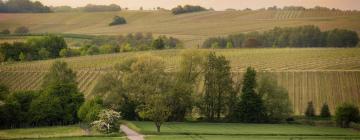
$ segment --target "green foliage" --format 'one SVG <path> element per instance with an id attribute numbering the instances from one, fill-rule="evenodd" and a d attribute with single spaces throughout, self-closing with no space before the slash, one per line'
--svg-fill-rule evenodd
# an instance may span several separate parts
<path id="1" fill-rule="evenodd" d="M 62 57 L 68 57 L 77 56 L 81 54 L 76 50 L 68 48 L 64 48 L 59 52 L 59 56 Z"/>
<path id="2" fill-rule="evenodd" d="M 267 74 L 263 74 L 260 79 L 259 81 L 259 85 L 257 89 L 264 102 L 264 106 L 266 107 L 266 114 L 269 122 L 274 122 L 276 123 L 284 121 L 289 117 L 292 112 L 291 105 L 288 93 L 286 89 L 278 85 L 274 75 Z"/>
<path id="3" fill-rule="evenodd" d="M 59 36 L 51 35 L 46 36 L 33 38 L 29 38 L 26 40 L 26 44 L 28 47 L 33 49 L 37 51 L 34 52 L 38 52 L 42 51 L 41 58 L 46 57 L 48 51 L 49 54 L 48 55 L 49 58 L 55 58 L 59 57 L 59 54 L 62 49 L 67 48 L 67 45 L 63 37 Z M 46 51 L 41 49 L 45 48 L 46 50 L 47 52 L 45 52 Z M 39 54 L 34 54 L 37 56 Z"/>
<path id="4" fill-rule="evenodd" d="M 50 56 L 50 52 L 45 48 L 41 48 L 38 52 L 40 59 L 43 59 L 44 60 L 49 58 Z"/>
<path id="5" fill-rule="evenodd" d="M 11 33 L 9 29 L 4 29 L 0 31 L 0 34 L 7 35 Z"/>
<path id="6" fill-rule="evenodd" d="M 5 104 L 3 108 L 4 113 L 1 119 L 4 119 L 4 122 L 0 126 L 11 127 L 22 127 L 29 126 L 31 123 L 31 116 L 30 105 L 33 100 L 38 97 L 38 92 L 30 91 L 18 91 L 20 92 L 15 92 L 8 95 L 5 101 Z"/>
<path id="7" fill-rule="evenodd" d="M 46 13 L 51 12 L 50 8 L 46 6 L 44 6 L 41 2 L 37 1 L 33 2 L 29 0 L 9 0 L 2 3 L 2 0 L 0 3 L 0 13 Z"/>
<path id="8" fill-rule="evenodd" d="M 320 116 L 324 118 L 330 118 L 331 116 L 330 109 L 329 111 L 329 106 L 325 103 L 324 103 L 321 109 L 321 111 Z"/>
<path id="9" fill-rule="evenodd" d="M 15 34 L 26 34 L 30 32 L 30 31 L 27 27 L 23 26 L 19 27 L 17 27 L 14 31 Z"/>
<path id="10" fill-rule="evenodd" d="M 119 112 L 114 111 L 114 110 L 105 109 L 101 111 L 98 116 L 99 120 L 92 122 L 91 125 L 97 129 L 99 131 L 105 133 L 117 132 L 119 129 L 119 122 L 118 122 L 121 117 Z"/>
<path id="11" fill-rule="evenodd" d="M 5 100 L 8 95 L 10 92 L 9 93 L 9 88 L 5 85 L 4 84 L 0 84 L 0 101 Z"/>
<path id="12" fill-rule="evenodd" d="M 152 45 L 151 45 L 153 49 L 159 49 L 160 50 L 165 48 L 165 44 L 162 38 L 158 37 L 160 38 L 153 40 Z"/>
<path id="13" fill-rule="evenodd" d="M 124 17 L 116 16 L 112 19 L 114 20 L 108 25 L 111 26 L 125 24 L 127 23 L 126 19 Z"/>
<path id="14" fill-rule="evenodd" d="M 234 48 L 233 43 L 230 41 L 228 41 L 226 47 L 228 49 Z"/>
<path id="15" fill-rule="evenodd" d="M 305 25 L 307 26 L 291 27 L 287 27 L 283 28 L 275 27 L 274 29 L 266 31 L 262 33 L 256 32 L 252 32 L 244 34 L 243 33 L 232 35 L 230 35 L 226 38 L 214 37 L 216 38 L 209 38 L 205 40 L 202 46 L 204 48 L 211 48 L 213 43 L 219 43 L 219 48 L 227 48 L 227 42 L 231 42 L 235 48 L 248 47 L 311 47 L 354 47 L 358 44 L 359 40 L 357 32 L 343 29 L 335 29 L 327 31 L 322 32 L 318 27 L 311 25 Z"/>
<path id="16" fill-rule="evenodd" d="M 101 110 L 103 110 L 103 106 L 102 99 L 100 97 L 96 97 L 92 99 L 87 101 L 82 104 L 77 113 L 80 120 L 86 122 L 92 122 L 99 119 L 98 117 Z"/>
<path id="17" fill-rule="evenodd" d="M 174 15 L 182 14 L 187 13 L 198 12 L 203 11 L 207 11 L 207 9 L 200 6 L 194 6 L 190 5 L 180 6 L 180 5 L 172 9 L 171 10 Z"/>
<path id="18" fill-rule="evenodd" d="M 316 116 L 315 113 L 315 109 L 313 105 L 313 102 L 311 101 L 309 102 L 308 103 L 307 108 L 305 112 L 305 116 L 308 117 L 315 117 Z"/>
<path id="19" fill-rule="evenodd" d="M 223 56 L 216 56 L 215 53 L 210 53 L 207 58 L 205 69 L 205 79 L 204 83 L 205 88 L 204 93 L 202 98 L 203 102 L 201 107 L 202 112 L 206 117 L 206 119 L 210 121 L 215 121 L 215 117 L 219 121 L 222 114 L 226 114 L 227 104 L 229 101 L 230 94 L 233 92 L 232 84 L 233 82 L 231 78 L 230 68 L 229 61 Z"/>
<path id="20" fill-rule="evenodd" d="M 117 47 L 116 47 L 112 45 L 104 45 L 100 46 L 99 50 L 101 54 L 105 54 L 116 53 L 117 51 Z"/>
<path id="21" fill-rule="evenodd" d="M 68 66 L 66 62 L 59 61 L 55 61 L 52 65 L 48 73 L 45 75 L 44 80 L 42 86 L 45 89 L 54 85 L 68 84 L 71 85 L 77 85 L 76 78 L 76 73 L 71 70 Z"/>
<path id="22" fill-rule="evenodd" d="M 26 61 L 26 56 L 22 51 L 19 55 L 20 62 L 21 61 Z"/>
<path id="23" fill-rule="evenodd" d="M 120 52 L 131 52 L 132 50 L 132 48 L 130 44 L 128 43 L 126 43 L 122 45 L 120 49 Z"/>
<path id="24" fill-rule="evenodd" d="M 170 115 L 171 111 L 169 107 L 167 106 L 166 99 L 163 95 L 159 94 L 155 94 L 155 95 L 150 96 L 149 100 L 147 100 L 145 104 L 140 110 L 141 110 L 139 113 L 142 118 L 147 118 L 153 121 L 155 124 L 158 133 L 160 132 L 160 128 L 163 123 L 167 120 Z"/>
<path id="25" fill-rule="evenodd" d="M 264 103 L 261 96 L 257 93 L 256 93 L 255 89 L 257 85 L 256 80 L 256 72 L 253 68 L 249 67 L 248 67 L 246 72 L 244 75 L 243 86 L 241 91 L 240 102 L 238 103 L 237 116 L 238 121 L 249 123 L 259 123 L 264 122 L 267 120 L 266 113 L 266 109 L 264 105 Z"/>
<path id="26" fill-rule="evenodd" d="M 357 107 L 354 105 L 346 103 L 344 103 L 336 108 L 335 116 L 335 120 L 338 126 L 346 128 L 349 127 L 349 126 L 351 122 L 355 122 L 359 121 L 360 117 L 359 111 L 358 107 Z"/>

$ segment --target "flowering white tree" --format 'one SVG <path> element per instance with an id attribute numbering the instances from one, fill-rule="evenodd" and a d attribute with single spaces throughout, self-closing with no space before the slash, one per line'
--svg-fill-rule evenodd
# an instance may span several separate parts
<path id="1" fill-rule="evenodd" d="M 103 109 L 99 114 L 99 120 L 92 122 L 91 125 L 97 129 L 99 131 L 104 133 L 108 133 L 113 132 L 118 130 L 119 128 L 118 120 L 120 119 L 120 113 L 113 110 L 107 109 Z"/>

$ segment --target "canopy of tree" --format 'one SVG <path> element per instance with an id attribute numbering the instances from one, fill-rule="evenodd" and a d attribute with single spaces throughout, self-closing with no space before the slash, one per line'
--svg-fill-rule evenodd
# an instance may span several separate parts
<path id="1" fill-rule="evenodd" d="M 46 13 L 51 12 L 50 8 L 46 6 L 44 6 L 41 2 L 37 1 L 33 2 L 29 0 L 8 0 L 4 2 L 1 0 L 0 1 L 0 13 Z"/>
<path id="2" fill-rule="evenodd" d="M 0 106 L 0 127 L 9 128 L 22 127 L 37 126 L 60 125 L 73 124 L 79 121 L 77 114 L 77 112 L 84 100 L 83 94 L 79 92 L 77 88 L 76 77 L 75 73 L 70 69 L 68 67 L 66 63 L 62 62 L 56 61 L 52 66 L 49 73 L 44 77 L 44 80 L 41 91 L 21 91 L 12 93 L 5 96 L 5 105 Z"/>
<path id="3" fill-rule="evenodd" d="M 124 17 L 116 16 L 112 19 L 114 20 L 108 25 L 110 26 L 117 25 L 126 24 L 127 22 Z"/>
<path id="4" fill-rule="evenodd" d="M 308 25 L 307 26 L 293 27 L 289 27 L 281 28 L 277 27 L 271 30 L 261 33 L 257 32 L 243 33 L 232 35 L 227 36 L 229 37 L 221 37 L 209 38 L 203 43 L 202 48 L 213 48 L 215 47 L 220 48 L 226 48 L 228 43 L 231 43 L 234 48 L 253 47 L 354 47 L 358 44 L 359 40 L 357 32 L 349 30 L 343 29 L 335 29 L 327 31 L 320 31 L 319 27 Z"/>
<path id="5" fill-rule="evenodd" d="M 63 37 L 59 36 L 50 35 L 48 36 L 40 37 L 28 38 L 25 43 L 21 42 L 15 42 L 11 44 L 9 43 L 4 43 L 0 44 L 0 54 L 4 55 L 4 60 L 2 61 L 19 61 L 21 57 L 20 56 L 26 60 L 30 61 L 31 60 L 37 60 L 42 59 L 55 58 L 59 57 L 59 52 L 60 54 L 61 49 L 67 48 L 67 45 Z"/>
<path id="6" fill-rule="evenodd" d="M 83 11 L 88 12 L 98 12 L 113 11 L 120 11 L 121 9 L 121 7 L 115 4 L 105 5 L 95 5 L 90 4 L 86 5 L 84 8 L 83 6 Z"/>
<path id="7" fill-rule="evenodd" d="M 200 6 L 196 6 L 188 5 L 182 6 L 180 5 L 172 9 L 171 10 L 174 15 L 182 14 L 187 13 L 198 12 L 203 11 L 207 11 L 207 9 Z"/>

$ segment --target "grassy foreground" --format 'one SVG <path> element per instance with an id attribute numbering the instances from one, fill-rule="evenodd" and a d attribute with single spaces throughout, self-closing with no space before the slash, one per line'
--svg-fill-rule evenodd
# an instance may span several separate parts
<path id="1" fill-rule="evenodd" d="M 230 123 L 165 123 L 161 129 L 161 133 L 156 133 L 156 128 L 152 122 L 130 122 L 126 124 L 133 129 L 143 134 L 147 135 L 145 139 L 154 140 L 191 140 L 195 139 L 210 140 L 230 139 L 231 140 L 278 140 L 301 139 L 312 140 L 341 139 L 360 139 L 360 132 L 355 130 L 350 129 L 346 129 L 334 127 L 322 127 L 305 125 L 287 124 L 252 124 Z"/>
<path id="2" fill-rule="evenodd" d="M 40 138 L 46 140 L 76 140 L 85 140 L 99 139 L 103 140 L 118 139 L 126 139 L 122 137 L 99 137 L 102 136 L 98 133 L 94 133 L 90 134 L 90 137 L 86 137 L 88 136 L 83 129 L 76 125 L 72 125 L 74 126 L 62 126 L 50 127 L 32 128 L 12 129 L 0 130 L 0 139 L 36 139 Z"/>

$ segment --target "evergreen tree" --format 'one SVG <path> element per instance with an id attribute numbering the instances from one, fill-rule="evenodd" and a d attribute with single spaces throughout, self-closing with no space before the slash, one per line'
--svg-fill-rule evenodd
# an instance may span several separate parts
<path id="1" fill-rule="evenodd" d="M 315 110 L 313 104 L 313 102 L 311 101 L 309 102 L 308 103 L 307 108 L 305 114 L 306 117 L 314 117 L 315 115 Z"/>
<path id="2" fill-rule="evenodd" d="M 323 105 L 321 111 L 321 112 L 320 116 L 324 118 L 328 118 L 331 117 L 331 113 L 330 112 L 329 107 L 326 103 L 324 104 Z"/>
<path id="3" fill-rule="evenodd" d="M 240 100 L 237 111 L 238 115 L 238 120 L 242 122 L 253 123 L 257 123 L 264 122 L 267 120 L 266 115 L 266 109 L 263 102 L 262 97 L 258 94 L 257 94 L 255 90 L 256 86 L 256 72 L 253 68 L 249 67 L 244 75 L 243 85 Z"/>

